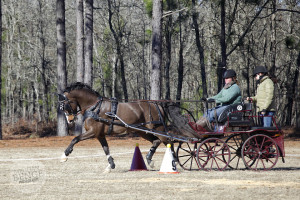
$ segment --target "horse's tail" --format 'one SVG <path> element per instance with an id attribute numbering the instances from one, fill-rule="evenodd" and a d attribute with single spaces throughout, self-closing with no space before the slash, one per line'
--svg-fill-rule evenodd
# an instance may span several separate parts
<path id="1" fill-rule="evenodd" d="M 178 104 L 174 103 L 164 103 L 162 105 L 165 115 L 165 117 L 168 122 L 168 127 L 169 131 L 175 134 L 192 138 L 198 137 L 198 134 L 192 129 L 188 123 L 189 121 L 188 117 L 184 116 L 181 112 L 183 108 L 181 108 Z"/>

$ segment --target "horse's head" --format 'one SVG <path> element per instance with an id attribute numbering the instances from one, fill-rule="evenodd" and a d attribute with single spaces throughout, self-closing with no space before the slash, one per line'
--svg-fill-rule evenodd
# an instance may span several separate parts
<path id="1" fill-rule="evenodd" d="M 69 97 L 68 99 L 68 93 L 63 93 L 65 94 L 58 94 L 59 108 L 61 110 L 64 112 L 68 123 L 71 124 L 76 120 L 77 116 L 80 112 L 81 111 L 77 101 L 76 100 Z"/>

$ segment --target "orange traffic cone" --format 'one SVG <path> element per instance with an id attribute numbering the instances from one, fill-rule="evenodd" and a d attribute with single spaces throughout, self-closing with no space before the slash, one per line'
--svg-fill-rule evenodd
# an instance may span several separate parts
<path id="1" fill-rule="evenodd" d="M 131 166 L 130 171 L 138 171 L 147 170 L 147 167 L 146 166 L 140 150 L 139 148 L 139 144 L 137 142 L 135 149 Z"/>
<path id="2" fill-rule="evenodd" d="M 173 174 L 180 173 L 177 170 L 176 166 L 175 161 L 170 148 L 172 146 L 169 144 L 168 143 L 167 147 L 163 160 L 159 173 L 166 174 Z"/>

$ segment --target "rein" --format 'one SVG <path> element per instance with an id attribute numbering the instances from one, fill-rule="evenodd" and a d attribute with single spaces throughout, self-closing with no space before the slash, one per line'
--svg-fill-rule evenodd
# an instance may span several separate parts
<path id="1" fill-rule="evenodd" d="M 141 99 L 119 99 L 119 101 L 124 101 L 129 103 L 140 102 L 154 102 L 169 103 L 173 103 L 188 102 L 204 102 L 201 100 L 149 100 L 145 99 L 147 100 Z"/>

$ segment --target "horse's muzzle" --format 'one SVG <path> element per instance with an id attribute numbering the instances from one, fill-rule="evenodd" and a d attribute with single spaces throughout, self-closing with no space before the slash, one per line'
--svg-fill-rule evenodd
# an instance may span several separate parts
<path id="1" fill-rule="evenodd" d="M 67 115 L 66 113 L 66 117 L 68 124 L 71 124 L 69 125 L 73 124 L 76 119 L 77 118 L 73 115 Z"/>

